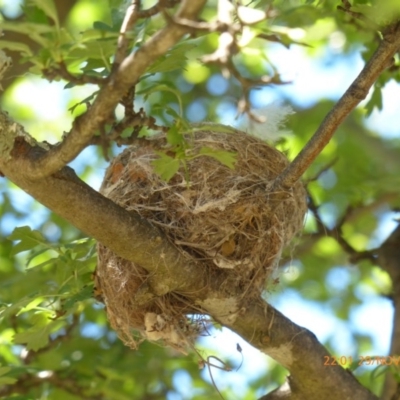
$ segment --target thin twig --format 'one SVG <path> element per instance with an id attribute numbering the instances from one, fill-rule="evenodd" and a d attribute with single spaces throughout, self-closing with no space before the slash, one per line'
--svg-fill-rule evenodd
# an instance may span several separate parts
<path id="1" fill-rule="evenodd" d="M 161 12 L 165 8 L 169 8 L 174 6 L 180 2 L 180 0 L 160 0 L 153 6 L 146 10 L 141 10 L 141 0 L 132 0 L 132 4 L 128 7 L 126 11 L 124 20 L 121 27 L 117 45 L 117 49 L 113 66 L 113 70 L 117 69 L 120 64 L 122 63 L 126 56 L 129 45 L 129 39 L 127 35 L 128 31 L 134 26 L 139 19 L 149 18 Z"/>
<path id="2" fill-rule="evenodd" d="M 297 41 L 290 38 L 286 35 L 284 36 L 288 39 L 290 39 L 290 43 L 289 44 L 285 43 L 281 36 L 283 36 L 283 34 L 273 33 L 273 32 L 269 34 L 261 33 L 257 34 L 257 38 L 263 39 L 268 41 L 282 44 L 284 47 L 289 48 L 291 44 L 294 44 L 306 47 L 312 48 L 312 46 L 304 42 Z"/>
<path id="3" fill-rule="evenodd" d="M 218 47 L 213 53 L 203 56 L 201 60 L 204 63 L 214 63 L 218 65 L 222 68 L 222 73 L 225 78 L 232 76 L 238 81 L 242 88 L 242 96 L 238 103 L 238 114 L 246 113 L 250 119 L 260 123 L 259 117 L 251 112 L 251 106 L 250 97 L 251 89 L 261 86 L 272 84 L 284 84 L 289 83 L 282 81 L 278 73 L 274 72 L 272 76 L 265 75 L 256 79 L 252 79 L 245 77 L 239 72 L 234 63 L 232 58 L 239 50 L 237 36 L 243 32 L 244 26 L 249 25 L 243 22 L 239 23 L 235 23 L 235 17 L 238 13 L 234 5 L 228 0 L 219 0 L 218 5 L 217 22 L 208 24 L 195 22 L 191 24 L 192 28 L 211 32 L 216 31 L 222 32 L 219 37 Z M 267 12 L 264 19 L 268 18 Z"/>
<path id="4" fill-rule="evenodd" d="M 131 30 L 134 25 L 139 18 L 139 13 L 141 2 L 140 0 L 132 0 L 132 4 L 127 8 L 123 22 L 121 26 L 120 33 L 117 44 L 117 50 L 115 56 L 113 67 L 113 70 L 117 69 L 120 64 L 122 63 L 126 56 L 129 45 L 129 39 L 127 35 L 128 31 Z"/>
<path id="5" fill-rule="evenodd" d="M 349 206 L 343 215 L 333 228 L 327 227 L 322 221 L 319 215 L 319 208 L 311 195 L 309 194 L 308 208 L 315 218 L 317 227 L 317 232 L 310 237 L 318 238 L 328 236 L 336 240 L 344 252 L 349 255 L 349 262 L 354 263 L 367 259 L 373 262 L 376 262 L 376 250 L 358 251 L 343 237 L 343 228 L 352 214 L 354 207 Z"/>
<path id="6" fill-rule="evenodd" d="M 337 157 L 335 157 L 318 171 L 313 177 L 309 178 L 304 182 L 305 184 L 306 185 L 311 182 L 318 180 L 323 173 L 328 171 L 334 165 L 335 165 L 339 158 Z"/>
<path id="7" fill-rule="evenodd" d="M 223 24 L 218 21 L 211 22 L 195 21 L 187 19 L 182 18 L 172 17 L 166 12 L 164 12 L 164 17 L 169 21 L 179 26 L 187 28 L 193 30 L 208 32 L 223 32 L 226 28 L 225 24 Z"/>
<path id="8" fill-rule="evenodd" d="M 47 79 L 51 81 L 59 77 L 67 81 L 76 85 L 94 84 L 99 86 L 103 85 L 106 81 L 106 79 L 101 77 L 85 74 L 75 75 L 68 71 L 67 67 L 64 62 L 59 62 L 57 67 L 52 67 L 48 69 L 44 69 L 42 72 Z"/>
<path id="9" fill-rule="evenodd" d="M 382 72 L 392 64 L 393 57 L 400 48 L 400 22 L 396 22 L 388 27 L 383 35 L 383 39 L 375 52 L 356 79 L 350 86 L 345 93 L 325 118 L 318 129 L 298 155 L 290 164 L 275 180 L 271 188 L 271 193 L 288 190 L 300 179 L 306 170 L 329 142 L 338 127 L 349 114 L 367 95 L 371 87 Z M 276 203 L 278 204 L 280 200 L 277 195 L 270 197 L 276 197 Z"/>
<path id="10" fill-rule="evenodd" d="M 161 12 L 166 8 L 170 8 L 175 6 L 175 5 L 180 3 L 180 0 L 160 0 L 157 4 L 153 6 L 148 9 L 140 11 L 140 18 L 149 18 Z"/>

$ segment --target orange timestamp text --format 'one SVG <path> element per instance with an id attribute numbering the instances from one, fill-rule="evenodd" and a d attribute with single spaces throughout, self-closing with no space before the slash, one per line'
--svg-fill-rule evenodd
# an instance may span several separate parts
<path id="1" fill-rule="evenodd" d="M 393 356 L 387 355 L 389 356 L 360 356 L 355 361 L 352 356 L 324 356 L 324 366 L 345 366 L 353 364 L 356 361 L 358 364 L 358 366 L 366 365 L 370 366 L 371 365 L 384 365 L 388 366 L 393 365 L 398 366 L 400 363 L 400 356 Z"/>

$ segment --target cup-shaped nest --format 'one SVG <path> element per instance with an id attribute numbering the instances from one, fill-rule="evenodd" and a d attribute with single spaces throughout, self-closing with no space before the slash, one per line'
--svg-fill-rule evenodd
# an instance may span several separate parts
<path id="1" fill-rule="evenodd" d="M 170 150 L 164 138 L 149 141 L 146 145 L 128 147 L 114 159 L 107 170 L 100 192 L 129 211 L 135 212 L 158 227 L 171 242 L 189 257 L 201 260 L 205 268 L 235 271 L 241 286 L 248 286 L 250 293 L 260 294 L 279 260 L 282 250 L 302 227 L 306 208 L 306 193 L 301 182 L 296 183 L 286 198 L 272 208 L 269 200 L 271 183 L 288 164 L 287 158 L 280 152 L 264 142 L 243 132 L 219 133 L 204 130 L 186 136 L 188 146 L 187 157 L 175 175 L 167 182 L 154 172 L 153 161 L 159 158 L 160 151 L 168 154 Z M 132 311 L 131 298 L 146 279 L 146 271 L 139 266 L 122 259 L 103 246 L 99 245 L 98 273 L 110 321 L 125 342 L 133 348 L 132 329 L 140 331 L 146 339 L 163 341 L 180 348 L 185 340 L 180 337 L 182 331 L 188 331 L 184 305 L 178 303 L 167 296 L 148 305 L 145 309 Z M 235 153 L 236 157 L 235 167 L 231 169 L 213 157 L 201 155 L 204 148 Z M 192 332 L 199 329 L 191 322 Z"/>

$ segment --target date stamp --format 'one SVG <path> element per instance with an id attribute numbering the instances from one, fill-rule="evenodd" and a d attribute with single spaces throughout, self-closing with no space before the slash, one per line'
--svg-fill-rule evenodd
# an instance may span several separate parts
<path id="1" fill-rule="evenodd" d="M 351 365 L 357 361 L 357 366 L 361 366 L 365 365 L 370 366 L 374 365 L 376 366 L 383 365 L 388 366 L 393 365 L 398 366 L 400 363 L 400 356 L 393 356 L 390 355 L 386 356 L 359 356 L 358 359 L 355 359 L 351 356 L 324 356 L 324 366 L 347 366 Z"/>

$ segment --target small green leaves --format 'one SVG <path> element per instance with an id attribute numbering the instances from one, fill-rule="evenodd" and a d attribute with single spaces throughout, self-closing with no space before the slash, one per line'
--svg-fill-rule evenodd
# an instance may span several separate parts
<path id="1" fill-rule="evenodd" d="M 144 101 L 146 101 L 151 94 L 156 93 L 163 92 L 168 92 L 172 93 L 176 96 L 179 106 L 180 115 L 177 114 L 172 108 L 165 105 L 162 107 L 168 114 L 172 115 L 172 112 L 176 114 L 175 118 L 181 118 L 183 111 L 183 107 L 180 92 L 168 82 L 158 82 L 153 83 L 145 88 L 141 90 L 136 92 L 137 95 L 143 95 Z"/>
<path id="2" fill-rule="evenodd" d="M 381 111 L 383 107 L 382 96 L 382 90 L 380 86 L 375 85 L 373 89 L 372 95 L 370 99 L 366 105 L 365 108 L 367 112 L 366 115 L 367 116 L 371 115 L 375 108 Z"/>
<path id="3" fill-rule="evenodd" d="M 68 310 L 72 308 L 75 304 L 75 303 L 89 299 L 93 298 L 93 285 L 92 283 L 82 287 L 80 291 L 67 298 L 67 299 L 64 304 L 63 307 L 64 310 Z"/>
<path id="4" fill-rule="evenodd" d="M 32 52 L 30 48 L 25 44 L 20 42 L 16 42 L 4 40 L 0 40 L 0 48 L 2 49 L 6 49 L 18 52 L 22 54 L 24 56 L 32 56 Z"/>
<path id="5" fill-rule="evenodd" d="M 237 160 L 237 154 L 233 152 L 230 152 L 222 150 L 217 150 L 207 147 L 202 147 L 199 152 L 200 155 L 203 155 L 211 157 L 217 160 L 223 164 L 231 169 L 234 169 L 234 165 Z"/>
<path id="6" fill-rule="evenodd" d="M 101 21 L 95 21 L 93 24 L 93 28 L 96 30 L 108 32 L 113 32 L 113 33 L 117 32 L 118 34 L 118 30 L 117 30 L 113 27 L 112 27 L 105 23 Z"/>
<path id="7" fill-rule="evenodd" d="M 7 236 L 9 240 L 20 241 L 12 248 L 11 255 L 15 255 L 24 251 L 32 250 L 38 246 L 43 246 L 47 249 L 51 249 L 53 248 L 40 232 L 36 230 L 31 230 L 31 228 L 27 226 L 22 226 L 24 227 L 19 227 L 14 230 L 11 235 Z"/>
<path id="8" fill-rule="evenodd" d="M 163 179 L 168 182 L 177 172 L 179 168 L 180 164 L 179 159 L 173 158 L 162 152 L 157 152 L 159 158 L 153 161 L 152 164 L 156 173 Z"/>
<path id="9" fill-rule="evenodd" d="M 17 380 L 17 379 L 5 376 L 7 373 L 11 371 L 11 368 L 9 367 L 0 367 L 0 386 L 3 385 L 7 385 L 14 384 Z"/>
<path id="10" fill-rule="evenodd" d="M 14 339 L 14 343 L 21 344 L 26 344 L 27 349 L 30 350 L 36 351 L 46 346 L 49 342 L 49 335 L 53 332 L 61 328 L 65 321 L 56 320 L 48 323 L 48 318 L 43 314 L 39 314 L 40 318 L 37 318 L 37 323 L 31 328 L 23 332 L 15 334 Z"/>
<path id="11" fill-rule="evenodd" d="M 54 21 L 57 26 L 59 26 L 57 11 L 54 3 L 53 0 L 30 0 L 30 2 L 40 9 L 50 18 Z"/>
<path id="12" fill-rule="evenodd" d="M 185 139 L 181 132 L 180 133 L 176 125 L 175 125 L 171 127 L 170 127 L 166 135 L 167 141 L 170 145 L 175 146 L 184 146 L 185 144 Z"/>
<path id="13" fill-rule="evenodd" d="M 177 173 L 182 164 L 185 168 L 185 174 L 187 178 L 186 162 L 201 156 L 211 157 L 218 161 L 229 168 L 233 169 L 236 161 L 236 153 L 223 150 L 219 150 L 204 146 L 198 150 L 194 150 L 190 141 L 186 140 L 184 134 L 187 132 L 192 132 L 204 130 L 210 130 L 218 132 L 227 132 L 232 133 L 235 129 L 221 125 L 216 125 L 216 129 L 212 126 L 208 125 L 191 127 L 183 120 L 179 119 L 176 124 L 169 129 L 166 135 L 167 142 L 171 147 L 167 154 L 162 151 L 157 151 L 159 158 L 153 161 L 154 172 L 167 182 Z"/>
<path id="14" fill-rule="evenodd" d="M 187 58 L 187 52 L 191 50 L 197 46 L 193 43 L 189 42 L 184 42 L 177 45 L 172 49 L 164 56 L 157 61 L 150 67 L 148 68 L 147 72 L 151 74 L 157 73 L 161 73 L 170 72 L 178 69 L 182 69 L 186 62 Z"/>
<path id="15" fill-rule="evenodd" d="M 78 303 L 92 298 L 93 284 L 91 277 L 95 260 L 95 248 L 91 239 L 79 239 L 65 245 L 58 243 L 51 243 L 44 237 L 40 231 L 32 230 L 28 227 L 22 227 L 14 230 L 8 239 L 18 241 L 12 250 L 12 254 L 18 254 L 22 252 L 29 251 L 28 255 L 21 255 L 27 262 L 25 280 L 29 280 L 34 288 L 42 282 L 48 282 L 48 285 L 35 292 L 23 297 L 20 301 L 12 304 L 4 303 L 0 305 L 0 318 L 3 322 L 12 316 L 20 323 L 24 323 L 24 330 L 14 334 L 13 341 L 17 344 L 25 344 L 27 349 L 36 351 L 49 345 L 49 336 L 60 329 L 66 324 L 68 315 L 76 309 Z M 30 266 L 30 262 L 35 259 L 36 265 Z M 3 382 L 0 368 L 0 382 Z M 43 254 L 49 250 L 51 250 L 50 254 Z"/>

